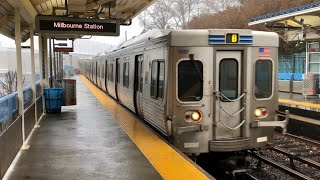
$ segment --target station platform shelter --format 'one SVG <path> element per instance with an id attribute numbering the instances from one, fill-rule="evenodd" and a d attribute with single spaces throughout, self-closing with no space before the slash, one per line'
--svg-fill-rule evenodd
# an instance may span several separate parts
<path id="1" fill-rule="evenodd" d="M 63 79 L 61 53 L 71 52 L 73 48 L 73 41 L 86 35 L 119 36 L 120 32 L 120 25 L 128 26 L 132 23 L 132 19 L 152 4 L 156 0 L 130 0 L 124 1 L 104 0 L 0 0 L 0 33 L 14 40 L 16 45 L 16 51 L 17 91 L 0 98 L 0 179 L 157 179 L 212 179 L 212 177 L 156 134 L 133 115 L 102 92 L 83 77 L 77 79 L 77 105 L 63 108 L 60 114 L 46 114 L 45 107 L 44 88 L 52 88 L 54 80 Z M 31 83 L 29 87 L 24 87 L 23 80 L 21 44 L 30 39 Z M 39 76 L 36 80 L 34 36 L 38 35 L 39 53 Z M 56 44 L 55 40 L 72 41 L 71 47 L 58 47 L 65 45 Z M 62 48 L 65 52 L 60 52 Z"/>
<path id="2" fill-rule="evenodd" d="M 106 179 L 211 179 L 213 178 L 209 175 L 183 154 L 180 153 L 171 146 L 163 139 L 157 135 L 135 116 L 120 105 L 95 86 L 83 76 L 77 76 L 77 106 L 63 107 L 61 113 L 57 114 L 46 114 L 42 115 L 39 121 L 35 123 L 34 127 L 25 143 L 29 146 L 21 149 L 10 167 L 5 174 L 4 179 Z M 18 127 L 21 122 L 17 121 L 12 125 Z M 19 149 L 18 145 L 15 149 Z"/>

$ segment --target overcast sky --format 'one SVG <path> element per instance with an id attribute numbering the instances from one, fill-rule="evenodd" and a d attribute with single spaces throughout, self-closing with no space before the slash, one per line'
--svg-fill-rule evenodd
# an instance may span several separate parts
<path id="1" fill-rule="evenodd" d="M 136 36 L 140 34 L 143 30 L 143 28 L 140 24 L 138 18 L 134 18 L 133 21 L 132 25 L 128 26 L 120 26 L 120 36 L 118 37 L 114 37 L 98 36 L 94 36 L 90 39 L 93 41 L 96 41 L 104 43 L 113 45 L 117 45 L 125 40 L 125 31 L 127 31 L 127 35 L 128 39 L 130 39 L 134 36 Z M 15 41 L 1 34 L 0 35 L 0 46 L 7 47 L 15 47 Z M 38 40 L 36 36 L 35 38 L 35 44 L 37 50 L 38 48 L 37 49 L 38 44 Z M 30 44 L 29 39 L 28 41 L 22 44 L 22 45 L 29 46 Z"/>

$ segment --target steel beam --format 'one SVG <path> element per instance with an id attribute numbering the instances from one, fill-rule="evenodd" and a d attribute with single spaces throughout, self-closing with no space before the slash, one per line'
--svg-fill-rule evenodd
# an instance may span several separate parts
<path id="1" fill-rule="evenodd" d="M 94 1 L 90 3 L 86 4 L 86 10 L 92 10 L 94 7 L 102 5 L 108 3 L 112 2 L 114 0 L 101 0 L 99 1 Z"/>
<path id="2" fill-rule="evenodd" d="M 7 14 L 6 15 L 0 18 L 0 28 L 1 28 L 6 25 L 6 24 L 12 20 L 13 20 L 14 16 Z"/>
<path id="3" fill-rule="evenodd" d="M 23 18 L 30 24 L 33 24 L 34 26 L 35 17 L 37 14 L 37 12 L 29 0 L 6 0 L 15 8 L 20 8 L 20 13 Z"/>

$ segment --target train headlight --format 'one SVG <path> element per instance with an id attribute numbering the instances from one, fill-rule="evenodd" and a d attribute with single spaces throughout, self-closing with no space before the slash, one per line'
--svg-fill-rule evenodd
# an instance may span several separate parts
<path id="1" fill-rule="evenodd" d="M 255 112 L 254 112 L 256 117 L 260 117 L 262 114 L 261 110 L 260 109 L 256 109 Z"/>
<path id="2" fill-rule="evenodd" d="M 200 112 L 196 112 L 198 111 L 194 112 L 191 114 L 191 117 L 194 122 L 195 121 L 200 121 L 202 117 L 201 116 Z"/>
<path id="3" fill-rule="evenodd" d="M 256 109 L 255 109 L 254 113 L 257 118 L 266 118 L 264 117 L 268 116 L 268 110 L 265 108 L 258 108 Z"/>
<path id="4" fill-rule="evenodd" d="M 202 121 L 202 113 L 199 111 L 189 111 L 185 113 L 185 120 L 188 122 L 198 122 Z"/>

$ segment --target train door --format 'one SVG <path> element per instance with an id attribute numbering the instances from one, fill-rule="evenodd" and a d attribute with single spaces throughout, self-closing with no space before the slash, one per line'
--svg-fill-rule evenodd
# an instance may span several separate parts
<path id="1" fill-rule="evenodd" d="M 115 74 L 116 72 L 115 76 L 116 80 L 115 78 L 115 91 L 116 97 L 119 101 L 118 90 L 119 92 L 120 82 L 120 67 L 119 58 L 117 58 L 116 61 L 116 70 Z"/>
<path id="2" fill-rule="evenodd" d="M 144 74 L 143 65 L 143 55 L 137 55 L 135 58 L 135 66 L 134 89 L 134 103 L 135 109 L 137 113 L 140 117 L 143 117 L 143 72 Z"/>
<path id="3" fill-rule="evenodd" d="M 217 139 L 232 138 L 239 138 L 241 135 L 241 125 L 245 122 L 241 119 L 242 112 L 244 112 L 245 107 L 241 106 L 244 95 L 241 90 L 241 80 L 242 52 L 240 51 L 217 51 L 216 56 L 216 87 L 219 93 L 219 98 L 216 99 L 217 115 L 217 129 L 216 135 Z"/>

